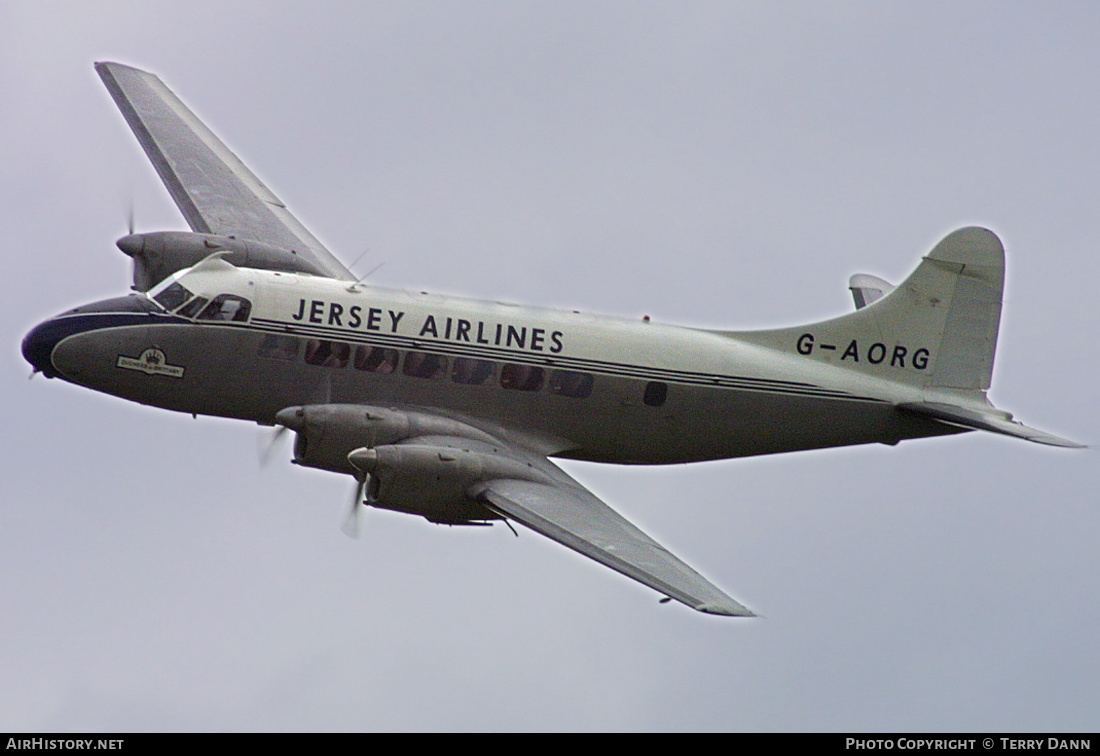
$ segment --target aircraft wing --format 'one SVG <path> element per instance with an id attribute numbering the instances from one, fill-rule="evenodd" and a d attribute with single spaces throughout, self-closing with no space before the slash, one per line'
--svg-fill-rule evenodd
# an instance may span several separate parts
<path id="1" fill-rule="evenodd" d="M 291 214 L 282 201 L 155 75 L 119 63 L 101 62 L 94 66 L 190 227 L 194 232 L 236 236 L 261 242 L 298 253 L 335 278 L 352 280 L 356 277 Z"/>
<path id="2" fill-rule="evenodd" d="M 456 524 L 485 518 L 459 514 L 457 520 L 444 519 L 457 513 L 449 508 L 452 502 L 462 508 L 475 501 L 496 515 L 516 522 L 698 611 L 729 616 L 755 616 L 753 612 L 731 598 L 561 470 L 543 452 L 499 426 L 491 433 L 455 419 L 413 409 L 328 405 L 286 408 L 277 415 L 277 423 L 306 436 L 306 443 L 295 445 L 295 462 L 312 464 L 300 451 L 322 448 L 326 428 L 365 414 L 368 423 L 355 435 L 371 443 L 346 454 L 347 463 L 371 479 L 367 486 L 375 506 L 409 511 L 418 499 L 434 499 L 438 505 L 447 501 L 447 510 L 419 511 L 429 520 Z M 318 437 L 320 444 L 311 447 L 309 438 Z"/>
<path id="3" fill-rule="evenodd" d="M 379 465 L 390 467 L 389 473 L 413 472 L 418 454 L 440 458 L 449 457 L 457 464 L 470 463 L 481 471 L 466 493 L 497 514 L 517 522 L 565 546 L 700 612 L 730 616 L 756 616 L 753 612 L 731 598 L 585 488 L 540 453 L 497 441 L 489 443 L 465 437 L 428 436 L 407 439 L 394 446 L 354 452 L 349 459 L 359 467 L 366 458 L 374 472 L 380 472 Z M 421 474 L 428 475 L 427 468 L 420 467 Z"/>
<path id="4" fill-rule="evenodd" d="M 587 490 L 576 483 L 552 485 L 532 481 L 512 479 L 495 479 L 483 484 L 479 499 L 491 509 L 551 539 L 701 612 L 730 616 L 756 616 L 751 611 L 723 592 Z"/>

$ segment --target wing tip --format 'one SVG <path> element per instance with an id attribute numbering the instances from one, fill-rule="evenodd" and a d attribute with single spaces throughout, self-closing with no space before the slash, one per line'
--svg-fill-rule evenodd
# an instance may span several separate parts
<path id="1" fill-rule="evenodd" d="M 107 68 L 124 68 L 142 72 L 143 73 L 148 73 L 133 66 L 115 61 L 95 61 L 93 65 L 97 71 Z"/>
<path id="2" fill-rule="evenodd" d="M 93 64 L 96 72 L 102 77 L 112 74 L 114 69 L 123 68 L 133 68 L 124 64 L 111 61 L 97 61 Z"/>
<path id="3" fill-rule="evenodd" d="M 736 617 L 758 617 L 759 615 L 740 604 L 735 602 L 725 603 L 720 603 L 711 602 L 692 607 L 700 612 L 713 615 Z"/>

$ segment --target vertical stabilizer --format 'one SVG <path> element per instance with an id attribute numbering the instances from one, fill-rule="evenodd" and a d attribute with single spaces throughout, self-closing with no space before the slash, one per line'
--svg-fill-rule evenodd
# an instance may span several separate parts
<path id="1" fill-rule="evenodd" d="M 966 227 L 949 234 L 924 257 L 914 272 L 897 288 L 851 314 L 810 325 L 784 329 L 728 334 L 745 340 L 867 374 L 918 386 L 980 392 L 989 389 L 1000 320 L 1004 278 L 1004 249 L 998 237 L 986 228 Z"/>

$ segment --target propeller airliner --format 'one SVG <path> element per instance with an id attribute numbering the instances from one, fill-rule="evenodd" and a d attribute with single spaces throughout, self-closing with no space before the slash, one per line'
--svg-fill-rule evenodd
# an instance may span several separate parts
<path id="1" fill-rule="evenodd" d="M 355 503 L 419 515 L 434 523 L 477 526 L 512 520 L 700 612 L 749 617 L 754 613 L 711 583 L 561 470 L 551 457 L 624 464 L 669 464 L 902 440 L 983 430 L 1056 446 L 1080 445 L 1022 424 L 987 400 L 1002 308 L 1004 250 L 996 234 L 980 227 L 959 228 L 936 245 L 898 287 L 866 274 L 850 280 L 855 312 L 801 327 L 759 331 L 716 331 L 411 292 L 364 284 L 291 214 L 287 207 L 154 75 L 120 63 L 97 63 L 97 71 L 192 231 L 130 233 L 116 243 L 134 261 L 132 294 L 77 307 L 39 324 L 24 339 L 21 350 L 36 372 L 150 406 L 187 413 L 237 418 L 294 432 L 294 463 L 352 476 L 358 482 Z"/>

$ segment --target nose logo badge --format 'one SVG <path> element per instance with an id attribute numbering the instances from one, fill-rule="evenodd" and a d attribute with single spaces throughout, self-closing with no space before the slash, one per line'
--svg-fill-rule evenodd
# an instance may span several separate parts
<path id="1" fill-rule="evenodd" d="M 175 378 L 183 378 L 185 367 L 170 365 L 164 352 L 158 348 L 154 347 L 145 350 L 137 358 L 121 355 L 117 358 L 116 366 L 123 369 L 140 371 L 148 375 L 157 375 Z"/>

